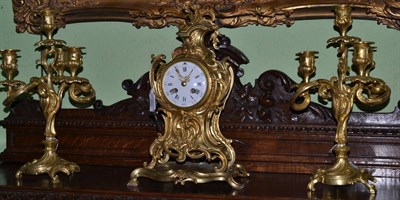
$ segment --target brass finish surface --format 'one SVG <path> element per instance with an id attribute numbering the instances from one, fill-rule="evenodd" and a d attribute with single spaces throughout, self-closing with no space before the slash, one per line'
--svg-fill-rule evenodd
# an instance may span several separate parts
<path id="1" fill-rule="evenodd" d="M 12 1 L 17 32 L 40 33 L 40 21 L 37 16 L 43 8 L 48 7 L 58 11 L 56 27 L 61 28 L 71 23 L 97 21 L 119 21 L 132 23 L 134 27 L 142 27 L 161 28 L 173 25 L 184 24 L 186 15 L 181 12 L 185 5 L 196 5 L 203 11 L 209 10 L 215 13 L 216 21 L 220 27 L 229 27 L 233 28 L 246 26 L 254 24 L 258 25 L 269 26 L 285 25 L 290 26 L 297 20 L 334 18 L 331 7 L 335 5 L 342 4 L 352 5 L 354 9 L 353 14 L 355 18 L 362 19 L 375 20 L 388 27 L 400 30 L 400 3 L 395 0 L 362 0 L 327 0 L 323 1 L 317 0 L 287 0 L 283 1 L 279 0 L 204 0 L 200 1 L 194 0 L 82 0 L 79 1 L 73 0 L 54 1 L 50 0 L 25 0 L 23 1 Z"/>
<path id="2" fill-rule="evenodd" d="M 291 100 L 292 108 L 299 111 L 304 109 L 310 104 L 310 93 L 317 91 L 319 96 L 332 101 L 332 109 L 333 115 L 337 123 L 337 127 L 335 139 L 336 144 L 333 148 L 336 155 L 336 160 L 333 166 L 327 169 L 320 169 L 313 175 L 307 188 L 311 191 L 315 190 L 314 185 L 319 182 L 331 185 L 345 185 L 360 182 L 368 188 L 371 194 L 375 194 L 376 190 L 374 185 L 368 182 L 376 180 L 368 171 L 358 168 L 349 161 L 347 155 L 350 149 L 347 145 L 347 129 L 348 121 L 354 102 L 359 102 L 364 105 L 369 106 L 375 106 L 384 103 L 389 99 L 391 91 L 382 79 L 370 77 L 370 73 L 375 67 L 375 63 L 372 55 L 374 50 L 371 46 L 372 42 L 364 42 L 359 38 L 346 35 L 347 31 L 352 24 L 351 11 L 351 7 L 344 5 L 335 7 L 336 18 L 335 25 L 339 29 L 340 36 L 332 38 L 328 40 L 329 45 L 338 47 L 338 55 L 339 59 L 338 68 L 338 77 L 333 77 L 329 80 L 321 79 L 310 81 L 316 70 L 315 63 L 315 59 L 318 52 L 308 51 L 297 53 L 300 65 L 298 69 L 300 75 L 303 79 L 302 83 L 295 85 L 296 92 Z M 352 64 L 352 68 L 356 75 L 349 77 L 350 69 L 348 62 L 348 52 L 351 47 L 353 52 Z"/>
<path id="3" fill-rule="evenodd" d="M 4 105 L 8 106 L 14 101 L 22 95 L 26 93 L 31 94 L 36 92 L 39 95 L 41 108 L 46 121 L 44 133 L 45 138 L 42 142 L 45 147 L 43 156 L 39 159 L 27 163 L 20 168 L 16 174 L 16 178 L 21 178 L 23 174 L 29 174 L 34 175 L 46 173 L 51 177 L 53 183 L 59 183 L 57 173 L 62 172 L 69 175 L 80 170 L 78 164 L 63 159 L 58 156 L 56 152 L 58 145 L 58 140 L 56 139 L 55 122 L 56 115 L 61 107 L 62 99 L 65 92 L 68 91 L 71 101 L 79 103 L 88 103 L 95 98 L 95 92 L 88 80 L 77 76 L 78 72 L 82 67 L 82 54 L 81 47 L 70 47 L 66 46 L 64 41 L 53 39 L 53 33 L 57 28 L 55 22 L 56 20 L 54 11 L 49 9 L 44 9 L 41 15 L 42 20 L 41 29 L 47 38 L 36 43 L 37 48 L 41 53 L 41 57 L 36 64 L 41 67 L 45 75 L 41 77 L 32 77 L 29 83 L 25 83 L 21 81 L 13 80 L 16 75 L 17 69 L 17 50 L 10 49 L 1 51 L 2 59 L 2 63 L 1 67 L 6 75 L 6 80 L 0 82 L 2 85 L 7 87 L 7 97 L 3 102 Z M 68 71 L 71 76 L 64 76 L 64 71 Z M 55 89 L 54 85 L 58 85 L 58 90 Z"/>
<path id="4" fill-rule="evenodd" d="M 164 130 L 154 141 L 150 147 L 150 154 L 152 158 L 151 163 L 144 163 L 144 167 L 135 169 L 131 174 L 131 180 L 127 186 L 138 186 L 138 177 L 145 177 L 160 181 L 172 181 L 183 184 L 188 181 L 196 183 L 203 183 L 213 181 L 225 181 L 235 189 L 240 189 L 244 187 L 233 178 L 250 176 L 242 165 L 235 164 L 236 157 L 234 149 L 231 145 L 232 141 L 223 136 L 219 128 L 219 118 L 233 86 L 234 77 L 232 68 L 226 60 L 217 61 L 214 52 L 205 46 L 209 39 L 217 48 L 218 36 L 218 26 L 214 24 L 215 16 L 213 12 L 202 12 L 196 7 L 188 7 L 184 10 L 188 17 L 185 24 L 180 25 L 178 34 L 183 43 L 181 47 L 176 48 L 172 54 L 172 60 L 168 63 L 164 62 L 165 55 L 152 56 L 152 65 L 149 75 L 150 82 L 157 100 L 160 105 L 158 112 L 162 114 L 165 124 Z M 199 76 L 204 76 L 207 81 L 204 97 L 194 105 L 187 107 L 172 103 L 167 98 L 164 91 L 165 83 L 163 81 L 169 68 L 182 61 L 192 62 L 204 71 Z M 183 74 L 176 67 L 177 76 L 182 83 L 182 87 L 187 87 L 196 76 L 190 72 L 187 76 Z M 170 163 L 175 161 L 180 168 L 172 167 Z M 178 92 L 177 88 L 172 92 Z"/>

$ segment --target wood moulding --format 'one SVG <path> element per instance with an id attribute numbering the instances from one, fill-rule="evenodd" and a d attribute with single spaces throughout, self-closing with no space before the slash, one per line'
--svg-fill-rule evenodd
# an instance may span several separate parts
<path id="1" fill-rule="evenodd" d="M 237 162 L 245 165 L 247 170 L 261 172 L 310 173 L 322 166 L 329 166 L 335 157 L 328 151 L 333 147 L 336 124 L 329 109 L 313 102 L 304 112 L 296 112 L 290 109 L 290 99 L 293 93 L 290 89 L 294 82 L 284 73 L 274 70 L 267 71 L 260 75 L 254 86 L 247 84 L 243 85 L 240 80 L 243 70 L 240 65 L 248 62 L 247 57 L 241 52 L 230 44 L 229 38 L 221 37 L 219 49 L 215 49 L 217 59 L 228 56 L 236 75 L 233 89 L 220 120 L 221 130 L 225 137 L 232 139 L 237 156 Z M 148 96 L 150 89 L 148 74 L 144 74 L 138 81 L 125 80 L 122 85 L 130 97 L 108 106 L 104 105 L 98 100 L 92 109 L 61 109 L 56 119 L 56 132 L 60 143 L 58 152 L 62 157 L 80 164 L 124 166 L 138 167 L 150 160 L 149 147 L 163 125 L 156 115 L 151 115 L 148 110 L 149 101 Z M 371 113 L 355 112 L 351 114 L 349 125 L 350 160 L 361 167 L 370 169 L 374 176 L 400 177 L 400 103 L 392 113 Z M 43 152 L 40 143 L 43 138 L 44 121 L 38 101 L 34 100 L 25 100 L 16 103 L 11 107 L 10 114 L 0 123 L 6 128 L 7 146 L 2 155 L 2 160 L 25 162 L 39 157 Z"/>
<path id="2" fill-rule="evenodd" d="M 136 27 L 162 28 L 167 26 L 183 24 L 185 17 L 183 10 L 187 5 L 195 5 L 204 10 L 208 10 L 216 14 L 216 21 L 222 27 L 226 27 L 235 28 L 254 24 L 266 26 L 275 26 L 284 24 L 288 26 L 292 25 L 296 20 L 318 19 L 325 18 L 335 18 L 332 10 L 333 6 L 339 4 L 350 4 L 353 8 L 352 14 L 353 18 L 373 20 L 388 27 L 400 30 L 400 2 L 393 0 L 328 0 L 324 1 L 314 0 L 306 0 L 302 1 L 294 0 L 219 0 L 143 0 L 28 0 L 12 0 L 13 5 L 14 17 L 17 32 L 40 33 L 40 12 L 44 7 L 49 7 L 59 11 L 57 23 L 59 28 L 71 23 L 103 21 L 118 21 L 131 23 Z"/>

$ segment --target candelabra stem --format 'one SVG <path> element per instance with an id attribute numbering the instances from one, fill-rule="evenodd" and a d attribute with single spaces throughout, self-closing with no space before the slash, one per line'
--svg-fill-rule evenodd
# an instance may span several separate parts
<path id="1" fill-rule="evenodd" d="M 337 122 L 337 127 L 335 139 L 336 144 L 333 149 L 335 153 L 335 162 L 331 167 L 324 169 L 318 169 L 311 179 L 307 187 L 309 191 L 315 191 L 314 185 L 319 182 L 329 185 L 347 185 L 359 182 L 367 187 L 371 194 L 376 195 L 376 189 L 374 185 L 369 183 L 369 181 L 376 182 L 375 178 L 366 170 L 360 169 L 350 162 L 348 158 L 348 153 L 350 149 L 347 145 L 347 125 L 351 110 L 352 110 L 355 93 L 362 85 L 355 84 L 353 88 L 344 87 L 335 89 L 336 87 L 333 88 L 332 97 L 333 114 Z M 338 84 L 338 86 L 342 86 L 342 84 Z"/>
<path id="2" fill-rule="evenodd" d="M 41 142 L 45 146 L 43 155 L 40 159 L 29 162 L 24 165 L 17 171 L 16 176 L 18 179 L 22 178 L 22 174 L 36 175 L 46 173 L 51 177 L 52 183 L 56 184 L 60 182 L 58 176 L 56 175 L 58 172 L 62 172 L 68 175 L 81 171 L 79 167 L 76 163 L 65 160 L 59 157 L 56 151 L 59 143 L 56 138 L 55 123 L 55 117 L 57 113 L 61 106 L 62 94 L 67 85 L 65 83 L 60 85 L 58 95 L 54 90 L 52 84 L 48 86 L 48 81 L 42 81 L 44 79 L 32 79 L 35 81 L 33 82 L 40 81 L 38 85 L 38 92 L 40 96 L 40 104 L 46 121 L 44 134 L 46 139 Z"/>
<path id="3" fill-rule="evenodd" d="M 340 90 L 344 91 L 344 86 L 343 82 L 349 70 L 348 63 L 348 47 L 346 47 L 346 44 L 342 43 L 339 45 L 341 46 L 339 52 L 340 55 L 338 65 L 338 77 L 339 81 L 337 83 L 340 88 Z"/>

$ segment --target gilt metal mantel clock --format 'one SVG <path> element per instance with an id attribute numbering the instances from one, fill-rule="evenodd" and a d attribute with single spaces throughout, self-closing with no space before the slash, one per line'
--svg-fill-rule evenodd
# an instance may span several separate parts
<path id="1" fill-rule="evenodd" d="M 235 163 L 236 156 L 230 140 L 223 136 L 219 128 L 219 118 L 232 88 L 234 79 L 233 70 L 226 60 L 220 61 L 216 60 L 214 52 L 204 44 L 211 40 L 215 49 L 217 47 L 218 37 L 218 27 L 214 23 L 215 17 L 213 13 L 205 11 L 193 7 L 185 10 L 188 19 L 179 28 L 178 36 L 182 39 L 183 45 L 175 49 L 172 54 L 172 60 L 166 63 L 164 55 L 152 56 L 152 66 L 149 74 L 150 82 L 155 98 L 160 106 L 157 112 L 162 113 L 164 121 L 164 131 L 155 139 L 150 147 L 150 154 L 152 158 L 150 163 L 144 163 L 144 167 L 135 169 L 131 174 L 131 179 L 127 186 L 138 186 L 138 177 L 144 177 L 163 182 L 173 182 L 183 184 L 188 181 L 196 183 L 202 183 L 214 181 L 225 181 L 235 189 L 240 189 L 244 186 L 233 178 L 250 176 L 244 167 Z"/>

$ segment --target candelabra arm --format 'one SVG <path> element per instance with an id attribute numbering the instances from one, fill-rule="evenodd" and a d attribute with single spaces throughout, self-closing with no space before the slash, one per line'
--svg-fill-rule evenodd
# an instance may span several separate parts
<path id="1" fill-rule="evenodd" d="M 95 97 L 96 95 L 96 93 L 91 84 L 87 82 L 86 82 L 82 84 L 76 83 L 72 83 L 70 86 L 68 91 L 69 93 L 70 100 L 74 101 L 75 102 L 83 104 L 91 102 Z"/>
<path id="2" fill-rule="evenodd" d="M 63 99 L 64 95 L 66 89 L 68 89 L 68 84 L 64 82 L 63 82 L 59 85 L 57 95 L 61 98 L 59 99 Z M 61 105 L 60 106 L 61 108 Z"/>
<path id="3" fill-rule="evenodd" d="M 348 77 L 344 80 L 347 82 L 356 82 L 363 86 L 361 86 L 357 87 L 357 91 L 355 92 L 356 96 L 356 100 L 365 105 L 375 106 L 387 101 L 390 97 L 391 91 L 390 87 L 382 80 L 378 78 L 374 78 L 367 76 L 351 76 L 353 77 Z"/>
<path id="4" fill-rule="evenodd" d="M 294 98 L 291 98 L 290 104 L 293 109 L 297 111 L 300 111 L 306 109 L 309 105 L 311 101 L 311 99 L 309 91 L 306 90 L 302 92 L 300 92 L 297 90 L 294 96 Z M 297 100 L 300 99 L 302 100 Z"/>
<path id="5" fill-rule="evenodd" d="M 365 88 L 361 88 L 357 90 L 356 95 L 357 100 L 363 104 L 373 106 L 381 104 L 388 101 L 390 97 L 391 91 L 388 85 L 379 85 L 375 87 L 373 86 L 368 86 Z M 364 90 L 368 91 L 367 92 L 367 97 L 364 96 Z"/>
<path id="6" fill-rule="evenodd" d="M 3 105 L 6 106 L 8 106 L 13 102 L 21 95 L 30 91 L 32 91 L 36 88 L 37 88 L 40 83 L 43 80 L 37 77 L 32 77 L 30 81 L 30 83 L 21 85 L 11 92 L 9 92 L 7 98 L 3 101 Z"/>
<path id="7" fill-rule="evenodd" d="M 296 89 L 296 93 L 291 97 L 290 104 L 291 106 L 294 110 L 299 111 L 303 110 L 307 108 L 311 101 L 310 91 L 311 91 L 316 88 L 319 88 L 318 93 L 322 98 L 326 98 L 330 97 L 330 93 L 329 92 L 333 85 L 331 81 L 326 80 L 322 79 L 319 79 L 314 81 L 306 83 L 302 83 L 294 85 L 291 89 Z"/>

